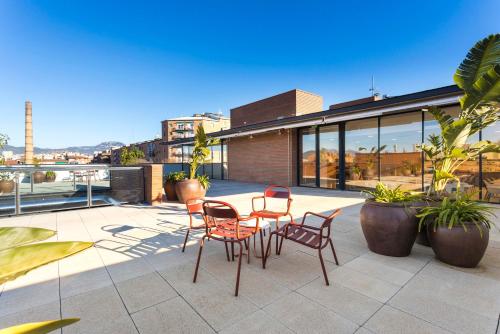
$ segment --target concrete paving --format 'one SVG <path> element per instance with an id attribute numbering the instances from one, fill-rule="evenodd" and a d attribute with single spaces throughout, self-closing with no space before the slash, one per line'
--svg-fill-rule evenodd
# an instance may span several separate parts
<path id="1" fill-rule="evenodd" d="M 435 260 L 431 249 L 416 244 L 409 258 L 394 258 L 377 255 L 368 251 L 359 223 L 359 211 L 364 198 L 357 193 L 293 187 L 292 213 L 297 220 L 307 211 L 327 213 L 336 208 L 343 208 L 343 213 L 333 225 L 333 239 L 341 265 L 336 267 L 332 255 L 325 249 L 326 266 L 330 280 L 330 287 L 324 284 L 316 251 L 285 241 L 280 257 L 273 254 L 266 269 L 262 269 L 260 260 L 252 256 L 250 265 L 243 261 L 239 298 L 233 296 L 237 262 L 227 262 L 223 245 L 215 240 L 205 244 L 197 284 L 192 283 L 200 233 L 193 233 L 184 254 L 181 250 L 188 221 L 182 204 L 168 203 L 153 207 L 143 206 L 116 206 L 31 215 L 0 219 L 0 226 L 32 226 L 56 229 L 59 233 L 53 240 L 87 240 L 95 242 L 95 247 L 77 255 L 38 269 L 19 279 L 0 287 L 0 328 L 20 323 L 65 317 L 80 317 L 81 321 L 64 329 L 63 333 L 392 333 L 496 333 L 500 309 L 500 232 L 492 231 L 486 256 L 477 269 L 454 268 Z M 262 193 L 264 185 L 221 181 L 215 181 L 207 196 L 233 203 L 243 215 L 251 211 L 251 197 Z"/>

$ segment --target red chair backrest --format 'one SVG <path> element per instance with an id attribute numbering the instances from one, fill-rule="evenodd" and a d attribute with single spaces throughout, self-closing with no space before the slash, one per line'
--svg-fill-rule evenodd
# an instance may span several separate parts
<path id="1" fill-rule="evenodd" d="M 284 186 L 272 185 L 266 188 L 264 192 L 264 196 L 270 198 L 274 198 L 289 199 L 291 196 L 291 192 L 289 188 Z"/>
<path id="2" fill-rule="evenodd" d="M 217 223 L 217 220 L 226 219 L 238 219 L 239 215 L 234 207 L 228 203 L 220 201 L 211 200 L 203 201 L 203 211 L 206 217 L 213 221 L 215 223 Z"/>
<path id="3" fill-rule="evenodd" d="M 327 236 L 331 235 L 330 234 L 331 222 L 332 224 L 333 219 L 341 213 L 341 209 L 336 209 L 322 222 L 321 227 L 321 229 L 327 228 Z"/>
<path id="4" fill-rule="evenodd" d="M 186 202 L 186 206 L 188 213 L 188 214 L 199 213 L 203 214 L 203 200 L 195 199 L 191 199 Z"/>

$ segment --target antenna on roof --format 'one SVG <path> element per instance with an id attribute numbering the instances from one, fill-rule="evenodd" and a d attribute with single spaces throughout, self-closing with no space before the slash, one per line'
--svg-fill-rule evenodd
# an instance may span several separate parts
<path id="1" fill-rule="evenodd" d="M 380 95 L 379 94 L 375 87 L 374 81 L 374 77 L 372 74 L 371 81 L 371 88 L 368 90 L 371 91 L 372 97 L 376 96 Z"/>

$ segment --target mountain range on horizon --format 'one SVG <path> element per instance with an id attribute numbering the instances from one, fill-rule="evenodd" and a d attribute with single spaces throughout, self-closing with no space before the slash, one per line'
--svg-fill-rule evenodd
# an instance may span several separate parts
<path id="1" fill-rule="evenodd" d="M 46 148 L 34 147 L 34 153 L 37 154 L 62 153 L 67 152 L 76 152 L 84 154 L 92 154 L 97 151 L 98 152 L 102 151 L 118 146 L 124 146 L 124 144 L 120 142 L 114 141 L 107 141 L 94 146 L 73 146 L 62 148 Z M 24 154 L 24 146 L 17 146 L 5 145 L 1 151 L 13 151 L 14 154 Z"/>

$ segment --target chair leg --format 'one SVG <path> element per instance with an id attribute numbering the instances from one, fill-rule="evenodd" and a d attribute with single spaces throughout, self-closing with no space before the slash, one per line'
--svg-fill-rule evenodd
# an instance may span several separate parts
<path id="1" fill-rule="evenodd" d="M 329 283 L 328 279 L 324 262 L 321 251 L 321 247 L 318 251 L 320 261 L 322 268 L 323 273 L 326 285 L 327 285 L 328 287 Z"/>
<path id="2" fill-rule="evenodd" d="M 232 261 L 236 260 L 235 259 L 234 248 L 234 242 L 231 242 L 231 251 Z"/>
<path id="3" fill-rule="evenodd" d="M 265 236 L 265 231 L 262 230 L 262 229 L 258 232 L 260 232 L 260 243 L 261 253 L 262 265 L 264 269 L 265 267 L 265 262 L 264 247 L 263 232 Z M 255 243 L 254 245 L 254 250 L 255 248 Z"/>
<path id="4" fill-rule="evenodd" d="M 263 266 L 264 270 L 267 262 L 267 259 L 269 255 L 271 246 L 271 242 L 273 233 L 271 233 L 269 237 L 266 249 L 266 252 L 264 258 Z"/>
<path id="5" fill-rule="evenodd" d="M 239 287 L 240 279 L 241 266 L 242 258 L 242 249 L 243 247 L 240 241 L 238 241 L 239 247 L 239 253 L 238 264 L 237 279 L 236 283 L 235 296 L 238 296 Z M 234 244 L 233 242 L 232 244 Z"/>
<path id="6" fill-rule="evenodd" d="M 227 244 L 226 237 L 224 237 L 224 242 L 226 253 L 228 263 L 229 261 L 230 263 L 230 260 L 228 248 Z"/>
<path id="7" fill-rule="evenodd" d="M 281 236 L 280 241 L 279 250 L 278 248 L 278 252 L 279 256 L 281 253 L 283 243 L 284 237 L 285 236 Z"/>
<path id="8" fill-rule="evenodd" d="M 193 283 L 196 283 L 197 276 L 200 262 L 202 252 L 204 244 L 204 242 L 206 235 L 204 235 L 200 241 L 200 244 L 198 256 L 195 271 L 193 281 Z"/>
<path id="9" fill-rule="evenodd" d="M 250 242 L 251 237 L 249 237 L 247 241 L 245 238 L 245 245 L 247 253 L 247 264 L 250 264 L 250 246 L 251 240 Z"/>
<path id="10" fill-rule="evenodd" d="M 186 234 L 182 250 L 183 253 L 185 250 L 186 245 L 190 231 L 190 229 L 188 229 L 186 233 Z"/>
<path id="11" fill-rule="evenodd" d="M 335 250 L 333 244 L 332 239 L 329 239 L 329 240 L 333 254 L 337 267 L 339 264 Z"/>
<path id="12" fill-rule="evenodd" d="M 279 248 L 278 250 L 279 246 L 278 243 L 279 237 L 277 233 L 276 235 L 276 247 L 275 245 L 276 250 L 276 254 L 279 255 Z M 277 231 L 279 228 L 279 219 L 276 219 L 276 227 L 275 227 Z"/>

